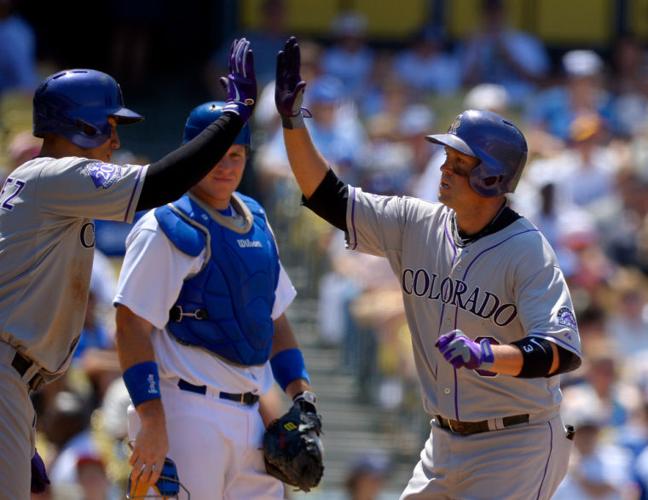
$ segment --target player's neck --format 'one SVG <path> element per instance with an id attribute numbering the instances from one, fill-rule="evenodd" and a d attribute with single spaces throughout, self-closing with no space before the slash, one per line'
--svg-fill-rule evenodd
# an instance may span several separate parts
<path id="1" fill-rule="evenodd" d="M 80 156 L 74 151 L 72 151 L 68 148 L 62 148 L 58 146 L 60 145 L 49 143 L 51 144 L 43 144 L 43 145 L 38 156 L 41 157 L 57 158 L 61 158 L 69 156 Z"/>
<path id="2" fill-rule="evenodd" d="M 205 205 L 214 210 L 218 211 L 222 211 L 227 210 L 231 203 L 231 194 L 228 198 L 222 197 L 216 197 L 212 196 L 207 192 L 198 188 L 199 187 L 194 186 L 190 191 L 192 195 Z"/>
<path id="3" fill-rule="evenodd" d="M 80 148 L 69 141 L 57 136 L 52 136 L 45 139 L 38 156 L 41 157 L 58 158 L 71 157 L 77 157 L 100 160 L 101 161 L 110 161 L 110 153 L 100 148 L 88 149 Z"/>
<path id="4" fill-rule="evenodd" d="M 506 199 L 498 198 L 493 199 L 489 199 L 486 203 L 458 209 L 455 208 L 457 228 L 462 235 L 470 236 L 480 232 L 494 220 L 504 207 L 506 203 Z"/>

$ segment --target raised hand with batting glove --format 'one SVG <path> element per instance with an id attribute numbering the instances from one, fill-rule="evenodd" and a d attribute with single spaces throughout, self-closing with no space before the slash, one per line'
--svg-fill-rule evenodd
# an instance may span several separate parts
<path id="1" fill-rule="evenodd" d="M 455 329 L 450 332 L 439 337 L 435 345 L 443 355 L 445 359 L 457 369 L 464 367 L 470 369 L 487 369 L 491 367 L 494 361 L 494 357 L 491 345 L 489 339 L 482 339 L 479 343 L 469 338 L 459 329 Z"/>
<path id="2" fill-rule="evenodd" d="M 306 391 L 295 397 L 293 405 L 286 414 L 269 425 L 264 437 L 263 445 L 266 470 L 269 474 L 279 479 L 285 483 L 307 492 L 318 485 L 323 475 L 323 448 L 320 438 L 322 425 L 321 418 L 317 413 L 315 406 L 315 398 L 313 393 Z"/>
<path id="3" fill-rule="evenodd" d="M 224 107 L 224 111 L 231 111 L 240 116 L 243 121 L 247 121 L 251 115 L 255 106 L 257 97 L 257 85 L 254 68 L 254 62 L 253 53 L 248 40 L 243 38 L 233 41 L 229 54 L 228 71 L 228 75 L 221 78 L 221 83 L 227 93 L 226 103 Z"/>
<path id="4" fill-rule="evenodd" d="M 307 83 L 301 78 L 300 71 L 300 49 L 296 38 L 292 35 L 286 42 L 283 49 L 278 53 L 277 60 L 275 90 L 275 103 L 278 111 L 281 116 L 283 127 L 288 129 L 292 129 L 304 127 L 302 112 L 303 95 Z"/>

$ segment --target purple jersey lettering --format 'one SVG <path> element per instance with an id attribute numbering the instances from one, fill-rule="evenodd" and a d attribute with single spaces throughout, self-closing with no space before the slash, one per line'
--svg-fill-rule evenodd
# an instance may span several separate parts
<path id="1" fill-rule="evenodd" d="M 0 193 L 0 208 L 10 211 L 14 209 L 14 203 L 12 203 L 12 200 L 17 197 L 24 187 L 25 186 L 25 182 L 19 179 L 14 179 L 9 176 L 6 180 L 1 192 Z"/>

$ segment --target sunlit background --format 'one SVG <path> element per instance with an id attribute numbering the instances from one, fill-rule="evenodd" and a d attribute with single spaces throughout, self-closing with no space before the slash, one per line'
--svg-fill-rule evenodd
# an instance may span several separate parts
<path id="1" fill-rule="evenodd" d="M 435 201 L 443 151 L 423 139 L 425 134 L 445 130 L 456 115 L 465 108 L 493 109 L 515 121 L 526 133 L 531 151 L 525 173 L 512 200 L 513 207 L 539 226 L 556 250 L 575 302 L 586 360 L 581 369 L 563 378 L 564 418 L 579 429 L 568 474 L 555 499 L 648 499 L 648 286 L 648 0 L 158 0 L 66 1 L 0 0 L 0 173 L 2 177 L 38 152 L 39 141 L 31 136 L 31 94 L 43 76 L 71 66 L 105 70 L 121 83 L 127 106 L 147 116 L 145 123 L 121 130 L 122 146 L 116 162 L 147 164 L 178 146 L 188 111 L 205 100 L 224 98 L 217 79 L 226 72 L 226 52 L 233 38 L 245 36 L 252 41 L 261 94 L 253 119 L 253 150 L 241 190 L 263 201 L 276 234 L 283 261 L 300 295 L 288 311 L 305 353 L 324 422 L 325 477 L 308 499 L 396 499 L 406 483 L 429 431 L 429 421 L 422 409 L 398 284 L 385 260 L 344 250 L 344 236 L 303 209 L 287 163 L 272 93 L 275 55 L 289 34 L 298 35 L 302 51 L 302 75 L 307 82 L 306 105 L 314 117 L 306 121 L 317 145 L 343 180 L 377 193 L 412 195 Z M 37 498 L 86 499 L 122 498 L 128 470 L 123 444 L 127 399 L 115 355 L 112 298 L 129 225 L 97 223 L 97 254 L 84 333 L 69 374 L 33 397 L 38 413 L 38 447 L 50 470 L 52 492 Z M 277 405 L 287 405 L 277 391 Z"/>

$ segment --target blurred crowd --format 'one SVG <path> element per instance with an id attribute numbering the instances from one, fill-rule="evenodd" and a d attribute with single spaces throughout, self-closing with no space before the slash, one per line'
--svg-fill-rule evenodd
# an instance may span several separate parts
<path id="1" fill-rule="evenodd" d="M 645 42 L 629 34 L 617 38 L 607 57 L 591 49 L 574 49 L 552 58 L 540 39 L 507 26 L 503 1 L 482 0 L 479 29 L 464 39 L 450 40 L 440 27 L 426 27 L 404 46 L 394 49 L 372 43 L 367 36 L 367 20 L 358 13 L 343 13 L 335 20 L 326 43 L 301 37 L 302 76 L 307 82 L 305 106 L 312 116 L 306 123 L 318 148 L 343 180 L 375 193 L 417 196 L 435 202 L 444 150 L 424 140 L 426 135 L 446 128 L 458 112 L 468 108 L 489 109 L 509 117 L 526 132 L 530 157 L 516 193 L 510 197 L 512 207 L 536 223 L 554 247 L 570 287 L 577 313 L 586 361 L 578 371 L 563 377 L 564 419 L 577 428 L 569 474 L 555 497 L 559 499 L 648 499 L 648 49 Z M 287 37 L 285 4 L 278 0 L 263 2 L 265 26 L 246 35 L 252 42 L 262 92 L 255 112 L 251 191 L 264 202 L 288 267 L 300 270 L 299 294 L 317 302 L 320 348 L 340 352 L 339 369 L 356 377 L 358 396 L 398 419 L 391 432 L 408 425 L 427 435 L 398 281 L 384 259 L 344 250 L 343 235 L 300 207 L 300 195 L 290 173 L 273 99 L 274 55 Z M 125 413 L 128 400 L 115 356 L 112 299 L 126 227 L 97 226 L 97 252 L 85 327 L 69 374 L 34 395 L 38 416 L 38 448 L 48 464 L 54 498 L 120 498 L 128 474 Z M 34 54 L 35 36 L 26 22 L 12 12 L 9 0 L 0 0 L 0 47 L 15 47 L 21 50 L 0 51 L 0 169 L 3 176 L 38 152 L 39 140 L 31 137 L 31 94 L 40 74 Z M 225 72 L 224 46 L 205 64 L 207 92 L 214 98 L 223 98 L 216 78 Z M 349 499 L 375 499 L 375 484 L 363 493 L 361 481 L 349 477 Z M 367 458 L 357 463 L 374 472 L 385 469 Z M 132 161 L 142 153 L 124 151 L 123 161 Z"/>

